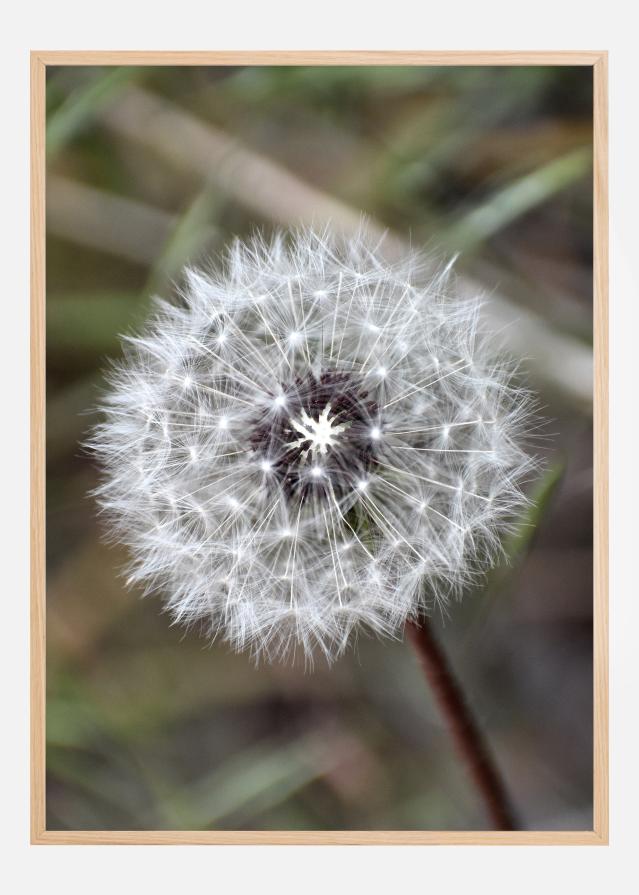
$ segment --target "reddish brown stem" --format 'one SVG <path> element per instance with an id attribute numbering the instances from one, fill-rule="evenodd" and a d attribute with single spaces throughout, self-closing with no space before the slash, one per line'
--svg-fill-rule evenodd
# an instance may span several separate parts
<path id="1" fill-rule="evenodd" d="M 424 619 L 420 624 L 410 622 L 407 627 L 408 634 L 415 648 L 438 705 L 446 721 L 458 751 L 467 766 L 481 796 L 494 828 L 498 830 L 512 830 L 517 829 L 514 816 L 506 790 L 493 759 L 461 689 L 453 674 L 447 659 L 435 637 L 428 620 Z"/>

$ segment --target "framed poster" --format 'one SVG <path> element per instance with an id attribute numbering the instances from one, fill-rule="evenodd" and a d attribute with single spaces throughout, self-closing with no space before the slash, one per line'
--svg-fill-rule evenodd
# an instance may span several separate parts
<path id="1" fill-rule="evenodd" d="M 607 59 L 603 53 L 168 53 L 37 52 L 32 55 L 32 833 L 33 843 L 607 843 Z"/>

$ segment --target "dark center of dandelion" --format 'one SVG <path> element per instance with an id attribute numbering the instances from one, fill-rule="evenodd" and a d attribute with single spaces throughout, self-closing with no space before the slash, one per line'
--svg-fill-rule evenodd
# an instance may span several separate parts
<path id="1" fill-rule="evenodd" d="M 338 371 L 324 371 L 319 376 L 309 373 L 283 385 L 281 395 L 274 397 L 274 411 L 266 414 L 257 422 L 250 439 L 251 446 L 259 455 L 272 481 L 276 482 L 288 493 L 297 497 L 311 495 L 340 497 L 355 487 L 355 483 L 365 478 L 373 458 L 376 436 L 379 431 L 379 407 L 358 375 Z"/>

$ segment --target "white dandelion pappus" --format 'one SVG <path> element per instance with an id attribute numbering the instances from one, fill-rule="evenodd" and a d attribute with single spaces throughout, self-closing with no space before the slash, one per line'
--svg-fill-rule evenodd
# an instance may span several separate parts
<path id="1" fill-rule="evenodd" d="M 187 271 L 182 303 L 157 302 L 157 313 L 140 336 L 127 338 L 124 359 L 117 367 L 91 445 L 105 469 L 97 494 L 115 536 L 131 547 L 130 581 L 163 592 L 174 620 L 187 624 L 203 622 L 212 636 L 223 636 L 234 648 L 274 657 L 301 649 L 308 659 L 317 647 L 331 660 L 339 655 L 360 623 L 380 634 L 396 634 L 408 618 L 447 601 L 496 558 L 502 537 L 526 500 L 521 485 L 535 464 L 521 446 L 532 407 L 528 393 L 514 386 L 508 363 L 495 358 L 478 328 L 478 302 L 458 299 L 449 268 L 432 276 L 423 257 L 414 253 L 393 264 L 386 263 L 364 232 L 349 241 L 306 230 L 233 244 L 219 272 Z"/>

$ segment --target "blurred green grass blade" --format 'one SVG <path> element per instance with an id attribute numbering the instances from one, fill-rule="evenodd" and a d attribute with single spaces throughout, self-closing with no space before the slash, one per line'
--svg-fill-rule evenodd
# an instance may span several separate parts
<path id="1" fill-rule="evenodd" d="M 196 783 L 176 793 L 164 808 L 181 824 L 187 823 L 194 828 L 210 828 L 250 807 L 252 817 L 284 801 L 292 794 L 323 774 L 329 765 L 329 760 L 316 738 L 305 737 L 285 745 L 261 745 L 248 749 Z"/>
<path id="2" fill-rule="evenodd" d="M 587 174 L 591 170 L 592 154 L 590 147 L 580 147 L 528 174 L 495 193 L 487 202 L 472 210 L 443 233 L 444 241 L 457 250 L 466 251 L 474 249 L 518 218 Z"/>
<path id="3" fill-rule="evenodd" d="M 168 284 L 182 269 L 189 262 L 195 263 L 201 256 L 204 250 L 212 251 L 215 246 L 219 232 L 216 223 L 221 205 L 220 191 L 210 184 L 200 191 L 179 217 L 170 235 L 152 268 L 145 290 L 146 294 L 152 294 L 158 290 L 164 289 Z"/>
<path id="4" fill-rule="evenodd" d="M 563 478 L 566 466 L 564 460 L 558 460 L 550 465 L 536 484 L 530 496 L 531 503 L 519 521 L 516 530 L 505 540 L 504 547 L 506 555 L 511 562 L 523 553 L 529 545 L 540 523 L 544 519 L 557 489 Z"/>
<path id="5" fill-rule="evenodd" d="M 164 291 L 187 262 L 198 260 L 205 248 L 212 251 L 218 231 L 212 223 L 219 205 L 219 193 L 209 185 L 200 192 L 178 220 L 151 270 L 147 284 L 140 294 L 125 293 L 67 296 L 49 299 L 47 310 L 47 344 L 50 355 L 92 359 L 92 370 L 103 365 L 106 355 L 119 354 L 120 336 L 142 324 L 149 313 L 151 295 L 157 291 Z M 71 383 L 48 400 L 47 448 L 50 457 L 59 457 L 69 451 L 95 420 L 95 414 L 86 413 L 97 404 L 103 377 L 95 372 L 86 377 Z"/>
<path id="6" fill-rule="evenodd" d="M 246 66 L 232 73 L 221 82 L 218 89 L 239 101 L 259 105 L 262 112 L 264 104 L 277 103 L 292 99 L 300 99 L 307 103 L 321 102 L 323 110 L 335 113 L 349 114 L 353 100 L 367 98 L 371 95 L 389 97 L 401 96 L 408 92 L 422 90 L 438 78 L 443 70 L 430 66 L 336 66 Z"/>
<path id="7" fill-rule="evenodd" d="M 130 67 L 117 67 L 109 70 L 105 73 L 101 72 L 89 82 L 74 89 L 54 112 L 48 118 L 46 129 L 46 141 L 47 155 L 49 159 L 62 150 L 77 133 L 89 122 L 129 84 L 140 77 L 141 67 L 132 66 Z"/>
<path id="8" fill-rule="evenodd" d="M 548 512 L 553 499 L 565 473 L 566 463 L 562 458 L 548 466 L 536 483 L 530 495 L 530 503 L 517 522 L 515 529 L 503 541 L 503 554 L 500 562 L 488 571 L 479 588 L 482 598 L 475 602 L 476 607 L 472 630 L 476 633 L 479 625 L 485 624 L 494 606 L 493 601 L 510 592 L 506 585 L 524 560 L 526 555 L 532 546 L 532 542 L 539 527 Z"/>
<path id="9" fill-rule="evenodd" d="M 149 296 L 158 290 L 164 290 L 172 278 L 178 274 L 186 263 L 200 258 L 202 251 L 213 247 L 217 231 L 211 223 L 219 205 L 218 191 L 208 188 L 200 192 L 179 218 L 153 266 L 146 285 L 140 294 L 123 292 L 50 296 L 47 306 L 47 342 L 52 353 L 67 358 L 71 356 L 94 357 L 96 364 L 100 364 L 105 354 L 119 353 L 120 336 L 143 323 L 149 311 Z"/>
<path id="10" fill-rule="evenodd" d="M 70 784 L 75 788 L 79 788 L 85 796 L 93 803 L 97 799 L 99 803 L 104 803 L 110 807 L 122 810 L 124 806 L 115 793 L 113 785 L 106 785 L 97 774 L 89 772 L 78 760 L 78 755 L 75 749 L 56 746 L 50 746 L 47 750 L 47 759 L 46 764 L 48 777 Z"/>
<path id="11" fill-rule="evenodd" d="M 106 814 L 134 827 L 140 824 L 140 818 L 149 815 L 154 819 L 161 816 L 161 805 L 155 801 L 155 794 L 148 784 L 144 768 L 140 768 L 130 754 L 119 745 L 102 743 L 92 750 L 51 746 L 47 747 L 47 774 L 58 783 L 63 782 L 82 797 L 88 811 L 96 818 Z"/>
<path id="12" fill-rule="evenodd" d="M 93 356 L 98 364 L 103 355 L 118 352 L 120 342 L 119 336 L 143 320 L 147 305 L 134 293 L 100 293 L 92 295 L 83 293 L 76 296 L 50 297 L 47 304 L 46 325 L 47 342 L 50 352 L 67 358 L 71 355 Z"/>
<path id="13" fill-rule="evenodd" d="M 49 698 L 47 702 L 46 729 L 48 746 L 73 749 L 77 748 L 88 747 L 97 737 L 106 735 L 106 728 L 102 716 L 98 708 L 88 700 L 83 700 L 73 694 L 72 696 Z M 63 686 L 59 682 L 57 687 Z"/>
<path id="14" fill-rule="evenodd" d="M 81 791 L 88 807 L 95 812 L 103 804 L 120 813 L 124 812 L 137 824 L 147 818 L 149 829 L 159 821 L 167 828 L 173 825 L 174 818 L 162 809 L 168 782 L 158 775 L 153 763 L 143 756 L 138 755 L 118 726 L 113 724 L 88 695 L 78 691 L 68 693 L 64 699 L 47 700 L 47 773 Z M 96 761 L 108 763 L 100 769 L 96 769 Z"/>

